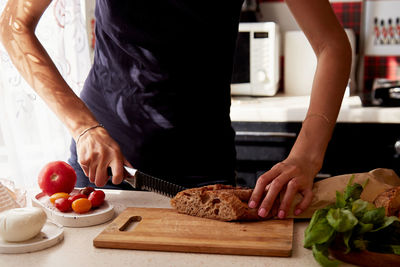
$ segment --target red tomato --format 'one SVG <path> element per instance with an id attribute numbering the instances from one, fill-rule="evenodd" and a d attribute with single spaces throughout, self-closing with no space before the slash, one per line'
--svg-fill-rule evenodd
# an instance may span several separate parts
<path id="1" fill-rule="evenodd" d="M 78 194 L 72 195 L 67 199 L 71 202 L 71 203 L 77 199 L 82 198 L 87 198 L 87 195 L 79 193 Z"/>
<path id="2" fill-rule="evenodd" d="M 98 207 L 102 205 L 104 201 L 105 197 L 105 193 L 101 190 L 97 190 L 90 193 L 90 194 L 88 198 L 91 201 L 92 207 Z"/>
<path id="3" fill-rule="evenodd" d="M 70 165 L 65 162 L 61 161 L 55 161 L 47 164 L 42 168 L 39 174 L 38 178 L 38 182 L 39 186 L 44 193 L 50 196 L 57 192 L 61 192 L 70 193 L 74 188 L 77 179 L 75 171 Z"/>
<path id="4" fill-rule="evenodd" d="M 88 212 L 91 208 L 92 206 L 91 201 L 86 198 L 80 198 L 72 202 L 72 209 L 77 213 L 84 213 Z"/>
<path id="5" fill-rule="evenodd" d="M 82 189 L 79 191 L 80 193 L 85 195 L 88 196 L 89 196 L 90 193 L 96 190 L 94 188 L 89 186 L 90 187 L 86 187 Z"/>
<path id="6" fill-rule="evenodd" d="M 71 203 L 68 199 L 64 198 L 59 198 L 55 200 L 55 207 L 62 212 L 66 212 L 71 211 Z"/>

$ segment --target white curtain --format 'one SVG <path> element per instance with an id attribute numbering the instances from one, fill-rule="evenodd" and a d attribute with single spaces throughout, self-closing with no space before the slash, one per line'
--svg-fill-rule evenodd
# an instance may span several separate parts
<path id="1" fill-rule="evenodd" d="M 20 75 L 11 62 L 3 46 L 0 44 L 0 129 L 3 141 L 3 158 L 6 162 L 0 165 L 0 178 L 10 179 L 18 186 L 27 188 L 32 187 L 37 187 L 37 177 L 40 170 L 47 162 L 58 160 L 67 160 L 69 155 L 69 148 L 71 137 L 66 129 L 57 118 Z M 55 63 L 58 69 L 75 93 L 79 94 L 91 65 L 86 26 L 80 0 L 53 0 L 42 17 L 37 27 L 36 34 Z M 0 11 L 2 12 L 7 0 L 0 0 Z"/>

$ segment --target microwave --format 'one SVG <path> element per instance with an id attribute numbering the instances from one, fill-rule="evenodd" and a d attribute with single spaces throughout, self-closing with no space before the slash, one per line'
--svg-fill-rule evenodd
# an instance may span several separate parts
<path id="1" fill-rule="evenodd" d="M 239 24 L 239 29 L 234 59 L 234 63 L 231 84 L 231 95 L 237 95 L 260 96 L 272 96 L 276 94 L 279 88 L 280 70 L 279 62 L 280 52 L 280 37 L 279 28 L 277 24 L 273 22 L 243 22 Z"/>

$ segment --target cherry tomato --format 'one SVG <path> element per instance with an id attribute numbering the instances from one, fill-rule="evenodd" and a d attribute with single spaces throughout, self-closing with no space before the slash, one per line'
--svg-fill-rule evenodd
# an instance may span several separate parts
<path id="1" fill-rule="evenodd" d="M 98 207 L 102 205 L 104 201 L 105 197 L 105 193 L 101 190 L 97 190 L 90 193 L 90 194 L 88 198 L 91 201 L 92 207 Z"/>
<path id="2" fill-rule="evenodd" d="M 71 203 L 77 199 L 82 198 L 87 198 L 87 195 L 79 193 L 78 194 L 72 195 L 70 195 L 70 197 L 68 199 Z"/>
<path id="3" fill-rule="evenodd" d="M 83 194 L 87 196 L 89 196 L 90 193 L 96 190 L 92 187 L 84 187 L 86 188 L 81 189 L 79 193 Z"/>
<path id="4" fill-rule="evenodd" d="M 91 201 L 86 198 L 79 198 L 72 202 L 72 209 L 77 213 L 84 213 L 88 212 L 91 208 L 92 206 Z"/>
<path id="5" fill-rule="evenodd" d="M 59 193 L 54 193 L 54 194 L 50 196 L 50 202 L 54 204 L 56 199 L 63 198 L 68 199 L 70 195 L 68 193 L 62 192 L 57 192 Z"/>
<path id="6" fill-rule="evenodd" d="M 55 207 L 62 212 L 66 212 L 71 211 L 71 202 L 66 198 L 59 198 L 55 200 Z"/>

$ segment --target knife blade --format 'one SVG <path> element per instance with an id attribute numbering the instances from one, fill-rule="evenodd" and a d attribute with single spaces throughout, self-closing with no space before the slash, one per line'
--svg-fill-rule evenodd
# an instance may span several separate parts
<path id="1" fill-rule="evenodd" d="M 124 178 L 124 182 L 125 181 L 131 185 L 135 189 L 145 190 L 157 193 L 171 198 L 175 196 L 179 192 L 186 189 L 185 187 L 166 181 L 150 175 L 144 173 L 136 169 L 128 167 L 129 166 L 124 166 L 124 170 L 125 169 L 129 176 Z M 111 168 L 110 167 L 108 171 L 110 176 L 112 176 Z"/>

